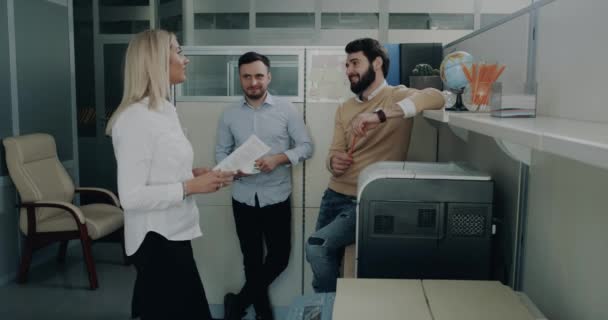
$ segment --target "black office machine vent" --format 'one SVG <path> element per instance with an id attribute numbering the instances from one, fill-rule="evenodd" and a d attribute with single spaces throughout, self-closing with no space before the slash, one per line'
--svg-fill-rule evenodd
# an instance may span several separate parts
<path id="1" fill-rule="evenodd" d="M 361 278 L 461 279 L 489 279 L 490 271 L 493 189 L 493 183 L 488 175 L 476 171 L 462 164 L 450 163 L 427 163 L 381 162 L 370 166 L 361 173 L 358 181 L 357 254 L 356 275 Z"/>
<path id="2" fill-rule="evenodd" d="M 458 236 L 483 237 L 490 230 L 486 230 L 487 223 L 486 219 L 488 215 L 486 207 L 454 206 L 448 214 L 448 231 L 451 236 Z"/>

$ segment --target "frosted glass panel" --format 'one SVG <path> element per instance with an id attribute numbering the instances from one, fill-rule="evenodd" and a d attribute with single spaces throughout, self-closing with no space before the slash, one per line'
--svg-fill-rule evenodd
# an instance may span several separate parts
<path id="1" fill-rule="evenodd" d="M 420 29 L 424 30 L 429 28 L 429 21 L 430 19 L 428 14 L 404 13 L 398 13 L 394 14 L 389 14 L 389 29 L 408 29 L 413 30 Z"/>
<path id="2" fill-rule="evenodd" d="M 314 28 L 314 19 L 315 21 L 314 13 L 256 13 L 256 28 Z"/>
<path id="3" fill-rule="evenodd" d="M 195 15 L 194 28 L 197 29 L 249 29 L 249 13 L 196 13 Z"/>
<path id="4" fill-rule="evenodd" d="M 9 75 L 10 65 L 8 53 L 8 31 L 5 27 L 0 30 L 0 72 L 3 76 L 0 79 L 0 140 L 8 136 L 12 136 L 12 112 L 10 90 L 10 79 Z M 4 148 L 0 146 L 0 176 L 8 174 L 7 173 L 5 162 Z M 7 26 L 7 9 L 5 5 L 0 5 L 0 24 Z"/>
<path id="5" fill-rule="evenodd" d="M 94 63 L 90 63 L 94 60 L 93 12 L 92 2 L 87 1 L 74 1 L 74 29 L 75 63 L 76 91 L 76 100 L 78 131 L 78 137 L 94 137 L 96 133 L 95 100 L 95 72 Z"/>
<path id="6" fill-rule="evenodd" d="M 474 30 L 474 14 L 430 14 L 430 29 L 442 29 L 465 30 Z"/>
<path id="7" fill-rule="evenodd" d="M 389 29 L 428 29 L 432 30 L 439 29 L 466 30 L 474 30 L 474 14 L 437 14 L 415 13 L 396 13 L 394 14 L 389 14 Z"/>
<path id="8" fill-rule="evenodd" d="M 67 8 L 47 1 L 14 1 L 15 9 L 15 21 L 16 57 L 18 76 L 20 133 L 25 134 L 37 132 L 43 132 L 51 134 L 55 138 L 60 161 L 73 160 L 72 112 L 70 66 L 70 50 L 68 34 L 70 21 Z"/>
<path id="9" fill-rule="evenodd" d="M 228 96 L 228 86 L 227 82 L 228 76 L 228 65 L 237 63 L 238 56 L 226 55 L 211 55 L 207 56 L 187 56 L 190 61 L 187 67 L 187 79 L 182 86 L 182 95 L 187 96 Z"/>
<path id="10" fill-rule="evenodd" d="M 195 55 L 187 57 L 191 60 L 187 69 L 187 80 L 182 86 L 181 96 L 241 96 L 242 92 L 239 79 L 238 70 L 238 61 L 239 55 Z M 268 90 L 274 95 L 289 96 L 298 96 L 298 56 L 294 55 L 267 55 L 271 62 L 271 68 L 272 80 Z"/>
<path id="11" fill-rule="evenodd" d="M 321 22 L 321 29 L 377 29 L 379 25 L 379 15 L 376 13 L 322 13 Z"/>

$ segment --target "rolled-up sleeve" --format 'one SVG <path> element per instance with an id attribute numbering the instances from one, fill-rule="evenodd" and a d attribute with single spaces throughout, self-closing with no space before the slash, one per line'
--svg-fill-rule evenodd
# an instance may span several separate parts
<path id="1" fill-rule="evenodd" d="M 290 137 L 293 142 L 293 148 L 290 149 L 284 152 L 289 159 L 292 165 L 296 165 L 312 156 L 314 147 L 306 126 L 303 119 L 299 115 L 295 107 L 290 104 L 288 111 L 288 130 Z"/>

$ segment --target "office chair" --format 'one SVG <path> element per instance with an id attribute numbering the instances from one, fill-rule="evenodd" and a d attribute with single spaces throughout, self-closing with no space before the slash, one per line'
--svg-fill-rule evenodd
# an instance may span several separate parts
<path id="1" fill-rule="evenodd" d="M 98 288 L 97 275 L 91 249 L 92 240 L 112 238 L 122 242 L 124 256 L 123 215 L 118 199 L 111 191 L 98 188 L 75 188 L 72 180 L 58 158 L 54 138 L 48 134 L 37 133 L 2 139 L 6 152 L 6 162 L 10 176 L 18 192 L 21 202 L 16 206 L 20 208 L 19 228 L 25 236 L 25 240 L 17 279 L 19 283 L 26 283 L 33 251 L 55 242 L 60 242 L 58 260 L 61 264 L 65 259 L 68 241 L 74 239 L 79 239 L 81 243 L 91 290 Z M 86 194 L 97 194 L 104 197 L 111 204 L 97 203 L 77 206 L 72 203 L 75 193 Z"/>

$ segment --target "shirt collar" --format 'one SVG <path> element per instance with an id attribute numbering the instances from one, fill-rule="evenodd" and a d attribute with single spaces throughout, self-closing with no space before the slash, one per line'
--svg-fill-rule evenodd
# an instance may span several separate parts
<path id="1" fill-rule="evenodd" d="M 387 84 L 386 80 L 384 80 L 382 84 L 372 92 L 369 95 L 367 100 L 369 101 L 370 100 L 374 98 Z M 355 98 L 357 102 L 364 102 L 358 94 Z"/>
<path id="2" fill-rule="evenodd" d="M 272 95 L 268 92 L 264 101 L 261 106 L 262 107 L 267 106 L 265 105 L 272 106 L 274 105 L 274 99 Z M 249 108 L 254 108 L 250 106 L 244 96 L 243 96 L 241 101 L 242 106 Z"/>

